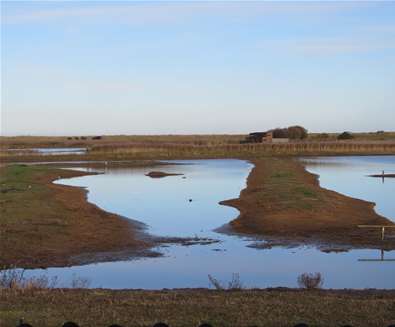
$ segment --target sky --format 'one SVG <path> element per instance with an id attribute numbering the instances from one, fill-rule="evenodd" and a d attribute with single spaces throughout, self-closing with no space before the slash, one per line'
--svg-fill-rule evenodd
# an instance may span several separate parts
<path id="1" fill-rule="evenodd" d="M 185 2 L 47 1 L 1 1 L 1 135 L 83 135 L 106 134 L 204 134 L 243 133 L 299 124 L 314 132 L 395 130 L 395 2 L 295 2 L 271 1 Z"/>

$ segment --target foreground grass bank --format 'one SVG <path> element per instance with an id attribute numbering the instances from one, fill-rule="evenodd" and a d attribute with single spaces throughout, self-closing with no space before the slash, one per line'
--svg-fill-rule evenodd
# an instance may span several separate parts
<path id="1" fill-rule="evenodd" d="M 253 160 L 255 165 L 247 181 L 247 188 L 242 191 L 239 198 L 221 203 L 235 207 L 240 211 L 240 216 L 230 223 L 230 229 L 224 227 L 224 231 L 261 236 L 272 242 L 262 244 L 256 243 L 257 247 L 266 247 L 271 245 L 297 244 L 314 244 L 324 250 L 340 250 L 352 248 L 366 248 L 395 249 L 395 231 L 390 231 L 384 241 L 381 240 L 380 231 L 375 229 L 363 230 L 356 226 L 361 225 L 395 225 L 391 221 L 377 214 L 374 210 L 374 203 L 348 197 L 338 193 L 320 187 L 317 176 L 307 172 L 299 161 L 291 158 L 266 158 Z"/>
<path id="2" fill-rule="evenodd" d="M 34 326 L 47 327 L 56 327 L 68 320 L 76 321 L 83 327 L 107 326 L 116 323 L 126 326 L 150 326 L 159 321 L 165 322 L 174 327 L 195 326 L 205 321 L 219 327 L 243 327 L 252 326 L 273 327 L 292 326 L 299 322 L 304 322 L 312 326 L 336 327 L 348 324 L 355 326 L 372 327 L 382 327 L 395 323 L 395 291 L 376 291 L 372 290 L 360 291 L 339 291 L 323 290 L 311 291 L 287 289 L 250 290 L 232 291 L 219 291 L 203 289 L 150 291 L 134 290 L 113 290 L 93 289 L 89 290 L 52 289 L 48 290 L 28 291 L 0 290 L 0 326 L 5 327 L 13 327 L 21 317 Z"/>
<path id="3" fill-rule="evenodd" d="M 0 223 L 0 267 L 10 266 L 31 267 L 64 266 L 95 261 L 112 260 L 116 258 L 152 255 L 148 250 L 152 244 L 147 239 L 143 239 L 142 226 L 129 220 L 106 212 L 86 201 L 86 191 L 80 188 L 58 185 L 51 183 L 56 179 L 87 175 L 83 172 L 37 166 L 12 165 L 0 167 L 0 208 L 1 212 Z"/>

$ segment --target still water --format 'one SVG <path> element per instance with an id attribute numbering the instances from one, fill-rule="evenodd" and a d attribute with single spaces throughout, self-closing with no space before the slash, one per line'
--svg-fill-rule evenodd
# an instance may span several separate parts
<path id="1" fill-rule="evenodd" d="M 236 218 L 239 212 L 233 208 L 219 205 L 219 201 L 236 197 L 245 186 L 252 165 L 242 160 L 197 160 L 192 161 L 181 161 L 182 165 L 160 167 L 162 171 L 185 174 L 181 176 L 171 176 L 160 179 L 152 179 L 144 175 L 151 169 L 142 168 L 120 169 L 106 169 L 102 175 L 87 176 L 57 181 L 62 184 L 85 187 L 89 190 L 88 200 L 104 209 L 145 223 L 149 233 L 162 236 L 194 236 L 214 238 L 221 243 L 188 246 L 176 245 L 156 248 L 164 257 L 92 264 L 72 267 L 29 270 L 24 276 L 45 274 L 49 276 L 58 276 L 65 286 L 75 275 L 91 280 L 90 287 L 162 289 L 167 288 L 209 287 L 208 273 L 223 282 L 229 281 L 233 273 L 238 273 L 245 287 L 272 287 L 281 286 L 296 287 L 298 275 L 305 272 L 321 272 L 325 279 L 324 288 L 395 288 L 395 262 L 365 262 L 358 259 L 380 259 L 380 250 L 355 250 L 344 253 L 324 253 L 310 247 L 288 248 L 278 248 L 259 250 L 247 247 L 252 240 L 218 233 L 213 230 Z M 394 196 L 395 179 L 382 180 L 364 176 L 384 170 L 395 171 L 395 156 L 383 157 L 345 157 L 308 159 L 307 169 L 320 175 L 320 181 L 323 186 L 354 196 L 377 201 L 377 210 L 395 221 Z M 385 259 L 395 258 L 395 251 L 385 252 Z"/>
<path id="2" fill-rule="evenodd" d="M 17 155 L 25 155 L 29 154 L 42 155 L 68 155 L 72 154 L 81 155 L 86 153 L 87 149 L 85 148 L 80 148 L 71 147 L 67 148 L 29 148 L 11 149 L 7 149 L 7 151 Z"/>

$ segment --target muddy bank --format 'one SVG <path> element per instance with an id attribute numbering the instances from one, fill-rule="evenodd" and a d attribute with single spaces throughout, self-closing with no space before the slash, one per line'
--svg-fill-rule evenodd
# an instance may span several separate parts
<path id="1" fill-rule="evenodd" d="M 2 193 L 1 204 L 1 210 L 0 267 L 15 266 L 28 268 L 78 265 L 93 262 L 115 260 L 123 258 L 134 258 L 144 256 L 153 256 L 159 255 L 149 249 L 156 243 L 145 234 L 145 226 L 141 223 L 106 212 L 94 205 L 87 202 L 87 190 L 80 188 L 54 184 L 54 180 L 61 178 L 68 178 L 86 175 L 91 173 L 43 167 L 25 166 L 10 166 L 1 168 L 1 189 L 6 191 Z"/>
<path id="2" fill-rule="evenodd" d="M 255 246 L 265 248 L 278 245 L 286 246 L 309 245 L 314 245 L 325 251 L 350 249 L 355 248 L 370 248 L 395 249 L 395 231 L 388 232 L 385 240 L 381 242 L 380 231 L 373 229 L 359 229 L 357 225 L 395 225 L 390 221 L 374 212 L 374 203 L 348 197 L 338 193 L 320 187 L 317 176 L 306 171 L 302 165 L 294 159 L 284 158 L 265 158 L 253 160 L 255 166 L 248 177 L 247 186 L 241 193 L 239 198 L 221 202 L 221 204 L 237 208 L 240 212 L 239 217 L 219 230 L 223 232 L 255 236 L 258 240 L 264 238 L 268 241 L 267 245 L 256 243 Z"/>
<path id="3" fill-rule="evenodd" d="M 95 170 L 102 171 L 103 165 L 120 168 L 135 167 L 155 167 L 169 164 L 169 163 L 149 161 L 129 161 L 127 162 L 86 162 L 81 164 L 7 165 L 0 168 L 0 208 L 1 212 L 0 227 L 0 269 L 8 267 L 34 268 L 59 267 L 104 262 L 135 259 L 143 257 L 162 256 L 159 252 L 153 251 L 152 248 L 169 244 L 178 244 L 184 246 L 201 245 L 217 243 L 218 240 L 203 238 L 159 237 L 149 234 L 144 223 L 108 212 L 87 201 L 87 189 L 77 187 L 55 184 L 54 180 L 98 174 Z M 93 172 L 60 169 L 57 167 L 83 167 L 92 168 Z"/>

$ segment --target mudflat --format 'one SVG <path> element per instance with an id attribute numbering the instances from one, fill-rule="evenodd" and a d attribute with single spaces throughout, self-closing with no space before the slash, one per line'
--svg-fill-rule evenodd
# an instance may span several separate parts
<path id="1" fill-rule="evenodd" d="M 239 198 L 221 202 L 222 204 L 236 207 L 240 212 L 239 217 L 230 223 L 228 227 L 222 229 L 228 232 L 252 235 L 259 237 L 265 237 L 269 242 L 264 246 L 272 244 L 284 245 L 291 244 L 313 244 L 324 250 L 329 250 L 355 248 L 372 248 L 395 249 L 395 241 L 393 228 L 389 229 L 386 239 L 382 241 L 380 235 L 381 231 L 377 229 L 360 229 L 357 225 L 395 225 L 391 221 L 377 214 L 374 210 L 374 203 L 352 198 L 320 187 L 317 176 L 306 171 L 302 164 L 298 160 L 291 158 L 268 158 L 252 160 L 255 166 L 248 177 L 247 186 L 241 193 Z"/>
<path id="2" fill-rule="evenodd" d="M 0 267 L 15 266 L 27 268 L 54 266 L 65 266 L 93 262 L 114 260 L 122 258 L 132 258 L 138 256 L 152 256 L 157 254 L 149 250 L 152 245 L 152 241 L 148 237 L 144 237 L 144 228 L 143 224 L 104 211 L 86 200 L 86 189 L 53 184 L 55 179 L 81 176 L 89 174 L 84 172 L 37 166 L 12 165 L 0 167 L 0 192 L 1 197 L 0 204 L 1 215 L 0 224 Z"/>

